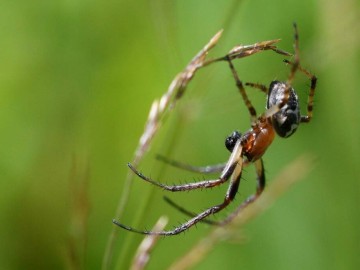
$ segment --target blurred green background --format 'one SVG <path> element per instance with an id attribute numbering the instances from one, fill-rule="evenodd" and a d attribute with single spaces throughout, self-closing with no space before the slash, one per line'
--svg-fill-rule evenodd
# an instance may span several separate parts
<path id="1" fill-rule="evenodd" d="M 219 29 L 224 29 L 223 37 L 210 55 L 221 56 L 236 44 L 248 44 L 281 37 L 280 48 L 292 52 L 293 32 L 292 21 L 299 23 L 301 63 L 319 77 L 315 101 L 313 121 L 308 125 L 302 125 L 294 136 L 286 140 L 277 138 L 264 157 L 268 183 L 289 163 L 305 152 L 316 156 L 315 168 L 307 177 L 278 200 L 275 205 L 239 232 L 245 239 L 239 243 L 221 242 L 195 269 L 360 269 L 360 181 L 359 133 L 360 127 L 359 93 L 360 49 L 360 2 L 355 0 L 305 1 L 208 1 L 204 0 L 184 1 L 12 1 L 2 0 L 1 4 L 0 97 L 1 148 L 0 155 L 0 269 L 101 269 L 106 246 L 113 227 L 112 223 L 128 170 L 126 163 L 132 160 L 152 102 L 163 94 L 174 77 Z M 220 63 L 199 72 L 163 127 L 140 167 L 144 173 L 165 182 L 171 183 L 199 180 L 202 176 L 169 168 L 153 158 L 158 153 L 195 165 L 205 165 L 226 161 L 229 155 L 223 145 L 225 137 L 236 129 L 243 131 L 249 129 L 249 118 L 226 64 Z M 161 214 L 170 217 L 169 228 L 185 220 L 184 216 L 165 203 L 162 198 L 166 193 L 134 178 L 122 222 L 140 229 L 151 228 Z M 275 79 L 285 79 L 290 69 L 281 62 L 283 57 L 268 51 L 235 62 L 242 80 L 266 84 Z M 206 225 L 199 225 L 195 229 L 176 237 L 159 239 L 147 269 L 165 269 L 211 229 Z M 127 269 L 142 237 L 119 229 L 109 269 Z M 210 191 L 169 194 L 173 199 L 195 212 L 222 200 L 226 190 L 225 186 Z M 244 173 L 244 179 L 235 204 L 240 203 L 255 187 L 255 172 L 250 166 Z M 295 84 L 304 108 L 309 82 L 305 76 L 298 74 Z M 265 98 L 259 91 L 248 89 L 249 94 L 259 113 L 264 110 Z M 231 207 L 216 218 L 221 219 L 231 211 Z"/>

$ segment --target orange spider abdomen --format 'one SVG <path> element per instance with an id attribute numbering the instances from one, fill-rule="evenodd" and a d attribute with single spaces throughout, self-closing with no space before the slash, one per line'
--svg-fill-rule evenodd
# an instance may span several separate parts
<path id="1" fill-rule="evenodd" d="M 244 140 L 243 142 L 244 154 L 247 158 L 251 162 L 256 160 L 262 157 L 268 147 L 272 142 L 275 136 L 274 130 L 270 122 L 264 121 L 259 123 L 243 135 Z"/>

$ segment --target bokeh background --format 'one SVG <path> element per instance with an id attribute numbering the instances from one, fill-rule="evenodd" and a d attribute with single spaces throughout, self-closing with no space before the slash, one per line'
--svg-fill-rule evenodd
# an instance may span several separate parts
<path id="1" fill-rule="evenodd" d="M 219 29 L 224 29 L 223 36 L 210 55 L 221 56 L 236 44 L 248 44 L 281 37 L 280 48 L 292 52 L 293 21 L 298 22 L 302 65 L 319 77 L 315 99 L 314 118 L 310 124 L 301 126 L 294 136 L 286 140 L 277 138 L 264 157 L 268 183 L 293 160 L 306 152 L 316 156 L 314 170 L 283 196 L 267 211 L 239 231 L 240 240 L 220 244 L 194 269 L 360 269 L 359 124 L 360 4 L 357 0 L 249 1 L 129 1 L 11 1 L 3 0 L 1 4 L 0 97 L 1 148 L 0 153 L 0 269 L 127 269 L 142 236 L 118 230 L 111 259 L 105 268 L 103 260 L 118 203 L 121 198 L 128 169 L 126 163 L 132 160 L 152 102 L 163 94 L 174 77 Z M 225 137 L 236 129 L 243 131 L 249 129 L 249 118 L 226 64 L 220 63 L 199 72 L 183 97 L 166 120 L 140 167 L 144 173 L 165 182 L 171 183 L 200 180 L 203 176 L 167 167 L 153 157 L 158 153 L 195 165 L 205 165 L 226 161 L 229 155 L 223 145 Z M 161 215 L 169 216 L 169 228 L 185 220 L 184 216 L 165 203 L 161 198 L 166 193 L 134 178 L 124 214 L 121 221 L 137 228 L 150 228 Z M 283 57 L 268 51 L 235 62 L 242 80 L 266 84 L 275 79 L 286 79 L 289 69 L 281 62 Z M 212 229 L 205 225 L 199 226 L 177 237 L 159 239 L 147 269 L 165 269 Z M 169 195 L 177 202 L 194 211 L 199 211 L 222 200 L 226 186 L 208 191 L 197 191 Z M 235 204 L 240 202 L 255 189 L 255 175 L 252 167 L 244 171 L 244 179 Z M 304 108 L 309 82 L 305 76 L 298 74 L 295 84 Z M 263 112 L 265 99 L 262 93 L 249 88 L 249 94 L 258 111 Z M 232 207 L 215 218 L 220 219 L 231 211 Z"/>

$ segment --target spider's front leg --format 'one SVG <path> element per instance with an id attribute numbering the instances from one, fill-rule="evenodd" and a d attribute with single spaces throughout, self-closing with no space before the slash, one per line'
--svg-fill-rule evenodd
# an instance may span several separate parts
<path id="1" fill-rule="evenodd" d="M 253 123 L 255 123 L 257 119 L 256 112 L 256 111 L 249 98 L 248 97 L 243 84 L 239 77 L 235 68 L 230 58 L 229 57 L 228 62 L 229 66 L 235 81 L 237 87 L 249 112 L 251 121 Z"/>
<path id="2" fill-rule="evenodd" d="M 163 184 L 148 177 L 144 175 L 135 168 L 129 163 L 128 166 L 137 176 L 146 181 L 154 185 L 162 188 L 162 189 L 174 192 L 180 191 L 184 191 L 203 188 L 211 188 L 219 185 L 227 181 L 230 176 L 236 165 L 236 163 L 226 165 L 221 175 L 218 179 L 211 180 L 207 180 L 179 185 L 169 185 Z"/>
<path id="3" fill-rule="evenodd" d="M 162 188 L 169 191 L 175 192 L 180 191 L 184 191 L 202 188 L 211 188 L 219 185 L 227 181 L 233 173 L 238 165 L 239 153 L 240 150 L 234 151 L 236 144 L 240 145 L 241 139 L 241 135 L 239 132 L 235 132 L 230 136 L 229 136 L 225 142 L 226 146 L 231 153 L 231 155 L 227 163 L 226 163 L 220 176 L 218 179 L 211 180 L 207 180 L 179 185 L 169 185 L 163 184 L 148 177 L 144 175 L 135 168 L 128 162 L 128 167 L 139 177 L 144 180 L 154 185 Z"/>

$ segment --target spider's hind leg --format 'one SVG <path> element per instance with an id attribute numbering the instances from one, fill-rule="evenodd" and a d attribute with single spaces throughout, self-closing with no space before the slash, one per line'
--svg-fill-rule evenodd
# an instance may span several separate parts
<path id="1" fill-rule="evenodd" d="M 163 198 L 169 205 L 173 207 L 180 212 L 188 216 L 189 217 L 194 218 L 197 214 L 186 209 L 181 206 L 166 196 L 163 197 Z M 205 223 L 211 225 L 220 225 L 219 222 L 212 220 L 208 219 L 204 219 L 199 222 Z"/>
<path id="2" fill-rule="evenodd" d="M 295 57 L 293 62 L 289 61 L 285 59 L 284 62 L 291 65 L 292 66 L 290 75 L 286 84 L 291 85 L 293 79 L 297 70 L 298 70 L 308 77 L 311 83 L 308 97 L 307 106 L 307 114 L 301 116 L 301 122 L 305 123 L 309 122 L 312 118 L 313 112 L 313 103 L 314 97 L 317 81 L 317 77 L 302 67 L 301 67 L 300 63 L 299 48 L 299 36 L 297 26 L 295 22 L 294 25 L 294 30 L 295 32 L 294 37 L 294 41 Z"/>
<path id="3" fill-rule="evenodd" d="M 265 177 L 263 161 L 262 159 L 259 159 L 254 162 L 256 171 L 257 178 L 257 182 L 256 193 L 252 195 L 251 195 L 241 204 L 237 207 L 235 211 L 234 211 L 226 218 L 222 221 L 217 222 L 216 226 L 217 225 L 223 226 L 229 223 L 247 206 L 251 203 L 255 201 L 262 193 L 265 187 Z"/>

